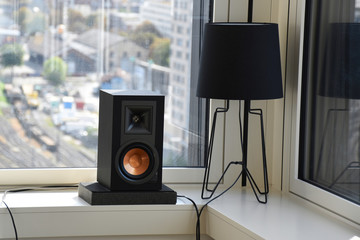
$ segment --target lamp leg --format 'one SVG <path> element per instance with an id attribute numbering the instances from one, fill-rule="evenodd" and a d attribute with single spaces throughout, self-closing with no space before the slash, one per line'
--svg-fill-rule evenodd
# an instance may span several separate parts
<path id="1" fill-rule="evenodd" d="M 250 108 L 250 100 L 245 100 L 244 105 L 244 120 L 243 133 L 243 143 L 242 149 L 243 153 L 242 166 L 243 167 L 242 172 L 242 186 L 246 186 L 247 170 L 246 172 L 247 166 L 247 161 L 248 143 L 248 124 Z"/>
<path id="2" fill-rule="evenodd" d="M 259 191 L 260 194 L 267 194 L 269 191 L 268 177 L 267 168 L 266 154 L 265 141 L 264 127 L 263 118 L 263 114 L 262 109 L 251 109 L 250 114 L 258 115 L 260 118 L 261 134 L 262 148 L 263 166 L 264 184 L 264 188 L 265 188 L 264 192 L 261 192 Z"/>
<path id="3" fill-rule="evenodd" d="M 243 153 L 242 168 L 243 166 L 242 175 L 242 186 L 246 186 L 246 179 L 248 179 L 251 187 L 259 203 L 267 203 L 267 195 L 269 191 L 269 187 L 267 170 L 266 155 L 265 142 L 264 129 L 263 118 L 263 114 L 261 109 L 250 109 L 250 100 L 245 100 L 244 107 L 244 112 L 243 145 Z M 260 117 L 261 136 L 262 152 L 263 171 L 264 185 L 264 191 L 261 191 L 251 174 L 247 167 L 248 143 L 248 130 L 249 114 L 254 114 Z M 261 200 L 258 195 L 265 195 L 265 201 Z"/>
<path id="4" fill-rule="evenodd" d="M 264 191 L 261 191 L 250 172 L 246 165 L 243 164 L 244 171 L 243 173 L 243 177 L 245 175 L 249 182 L 253 192 L 255 196 L 259 203 L 267 204 L 267 195 L 269 192 L 269 186 L 267 168 L 266 157 L 265 140 L 264 129 L 263 118 L 263 114 L 261 109 L 250 109 L 248 113 L 251 114 L 258 115 L 260 118 L 261 135 L 262 153 L 263 171 L 264 187 Z M 264 195 L 266 199 L 262 200 L 260 199 L 259 195 Z M 245 141 L 248 139 L 244 139 Z"/>
<path id="5" fill-rule="evenodd" d="M 209 178 L 211 167 L 212 153 L 213 145 L 215 134 L 216 122 L 218 113 L 226 113 L 229 109 L 229 100 L 226 100 L 226 104 L 224 108 L 220 107 L 216 108 L 215 113 L 214 111 L 213 119 L 210 136 L 209 144 L 206 155 L 205 164 L 205 170 L 202 189 L 202 193 L 201 195 L 202 199 L 208 199 L 212 197 L 215 191 L 222 179 L 225 173 L 225 171 L 213 189 L 209 189 Z M 204 193 L 205 193 L 205 190 L 211 192 L 211 195 L 206 197 Z"/>

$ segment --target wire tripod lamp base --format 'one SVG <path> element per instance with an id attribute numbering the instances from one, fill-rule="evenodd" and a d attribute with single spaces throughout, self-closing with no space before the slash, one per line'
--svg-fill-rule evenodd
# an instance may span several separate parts
<path id="1" fill-rule="evenodd" d="M 217 117 L 219 113 L 226 113 L 229 109 L 229 100 L 226 100 L 226 104 L 224 108 L 218 107 L 214 113 L 210 136 L 209 145 L 207 150 L 205 171 L 204 176 L 201 195 L 202 199 L 208 199 L 212 198 L 215 192 L 219 185 L 223 180 L 225 175 L 232 165 L 241 165 L 242 169 L 241 171 L 235 180 L 226 191 L 230 189 L 241 177 L 242 181 L 242 186 L 246 186 L 247 179 L 258 202 L 261 203 L 266 204 L 268 199 L 269 187 L 267 170 L 265 144 L 264 130 L 263 119 L 263 114 L 261 109 L 250 109 L 250 100 L 245 100 L 244 107 L 244 124 L 242 128 L 241 119 L 240 101 L 239 104 L 239 119 L 240 133 L 241 147 L 243 155 L 242 157 L 242 161 L 233 161 L 228 164 L 221 176 L 213 188 L 209 188 L 209 178 L 211 170 L 212 154 L 215 132 L 216 123 Z M 261 190 L 255 181 L 249 170 L 247 166 L 248 135 L 248 130 L 249 114 L 256 115 L 260 117 L 261 135 L 262 156 L 263 172 L 264 188 L 265 189 Z"/>

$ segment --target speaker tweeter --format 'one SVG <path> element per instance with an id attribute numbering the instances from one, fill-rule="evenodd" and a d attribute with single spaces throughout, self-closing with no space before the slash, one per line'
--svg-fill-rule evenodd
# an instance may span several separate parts
<path id="1" fill-rule="evenodd" d="M 151 126 L 152 112 L 152 108 L 150 107 L 142 106 L 144 107 L 138 106 L 127 106 L 125 110 L 125 124 L 126 126 L 125 133 L 130 134 L 151 134 Z"/>

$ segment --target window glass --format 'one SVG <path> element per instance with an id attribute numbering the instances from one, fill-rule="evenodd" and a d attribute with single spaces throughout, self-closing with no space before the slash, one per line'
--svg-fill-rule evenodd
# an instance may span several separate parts
<path id="1" fill-rule="evenodd" d="M 300 134 L 299 178 L 303 180 L 360 205 L 360 0 L 349 0 L 345 1 L 335 0 L 323 1 L 319 0 L 313 1 L 307 0 L 306 6 L 303 73 L 302 86 L 301 127 Z"/>
<path id="2" fill-rule="evenodd" d="M 191 76 L 197 71 L 191 71 L 197 64 L 199 51 L 192 55 L 192 44 L 185 45 L 181 43 L 194 43 L 193 37 L 200 34 L 200 24 L 196 24 L 194 29 L 193 15 L 202 16 L 201 11 L 209 11 L 192 0 L 104 0 L 100 1 L 82 0 L 6 0 L 0 2 L 0 56 L 1 60 L 0 83 L 0 168 L 96 167 L 98 126 L 99 89 L 120 89 L 151 90 L 165 95 L 164 166 L 203 166 L 202 153 L 204 148 L 205 124 L 204 103 L 195 97 L 196 77 Z M 195 56 L 194 61 L 180 56 Z M 196 21 L 204 21 L 200 16 Z M 182 29 L 190 29 L 186 34 Z M 181 19 L 174 17 L 182 15 Z"/>

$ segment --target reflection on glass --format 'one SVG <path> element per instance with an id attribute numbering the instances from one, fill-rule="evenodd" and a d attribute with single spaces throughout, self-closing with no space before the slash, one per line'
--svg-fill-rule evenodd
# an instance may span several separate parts
<path id="1" fill-rule="evenodd" d="M 97 154 L 98 98 L 99 89 L 140 89 L 150 90 L 166 95 L 164 150 L 164 166 L 195 166 L 202 164 L 188 156 L 197 156 L 195 149 L 201 148 L 199 129 L 191 129 L 190 124 L 195 121 L 203 121 L 203 117 L 191 116 L 191 105 L 196 105 L 190 93 L 190 66 L 193 6 L 191 0 L 130 0 L 126 1 L 114 0 L 93 1 L 65 0 L 41 1 L 43 0 L 13 1 L 0 2 L 0 49 L 1 61 L 0 84 L 0 168 L 69 167 L 95 167 Z"/>
<path id="2" fill-rule="evenodd" d="M 307 7 L 311 11 L 306 20 L 309 24 L 306 30 L 307 34 L 305 41 L 305 51 L 303 84 L 302 101 L 302 113 L 301 126 L 303 133 L 301 137 L 300 167 L 299 176 L 304 180 L 356 203 L 360 204 L 360 20 L 359 16 L 360 1 L 332 1 L 307 1 Z M 320 8 L 324 11 L 316 11 Z"/>

